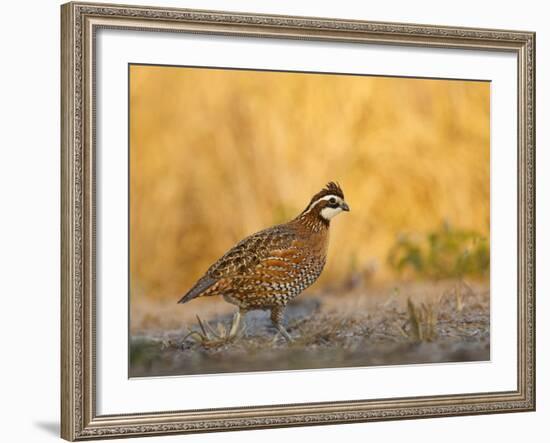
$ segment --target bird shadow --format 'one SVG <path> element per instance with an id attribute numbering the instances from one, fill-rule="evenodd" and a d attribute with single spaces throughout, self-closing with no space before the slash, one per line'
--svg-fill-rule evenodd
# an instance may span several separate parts
<path id="1" fill-rule="evenodd" d="M 56 421 L 40 421 L 34 423 L 35 427 L 36 427 L 51 435 L 58 436 L 60 435 L 60 424 Z"/>

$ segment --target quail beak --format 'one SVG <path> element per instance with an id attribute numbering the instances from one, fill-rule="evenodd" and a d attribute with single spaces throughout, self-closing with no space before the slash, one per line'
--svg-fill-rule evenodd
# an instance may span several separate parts
<path id="1" fill-rule="evenodd" d="M 347 203 L 343 202 L 342 201 L 341 208 L 342 210 L 347 212 L 350 211 L 350 208 Z"/>

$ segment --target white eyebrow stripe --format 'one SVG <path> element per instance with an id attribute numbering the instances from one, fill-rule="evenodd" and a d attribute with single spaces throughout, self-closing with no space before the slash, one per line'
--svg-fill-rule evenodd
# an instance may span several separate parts
<path id="1" fill-rule="evenodd" d="M 310 205 L 303 214 L 309 213 L 311 209 L 316 206 L 319 202 L 324 201 L 330 200 L 331 198 L 335 198 L 339 203 L 343 202 L 343 199 L 336 195 L 330 194 L 325 196 L 318 199 L 311 204 Z"/>

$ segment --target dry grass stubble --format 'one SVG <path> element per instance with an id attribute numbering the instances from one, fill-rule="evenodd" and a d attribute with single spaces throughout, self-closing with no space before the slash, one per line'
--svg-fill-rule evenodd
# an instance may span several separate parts
<path id="1" fill-rule="evenodd" d="M 190 319 L 170 331 L 161 327 L 137 329 L 132 336 L 132 376 L 163 375 L 321 368 L 484 360 L 489 359 L 489 294 L 486 285 L 461 282 L 444 282 L 437 284 L 404 284 L 367 290 L 358 289 L 362 294 L 335 295 L 335 291 L 311 293 L 300 297 L 288 308 L 286 316 L 287 329 L 293 338 L 292 344 L 281 338 L 274 341 L 275 331 L 270 324 L 268 314 L 260 311 L 253 311 L 247 314 L 243 331 L 233 339 L 225 340 L 223 335 L 229 328 L 232 317 L 231 310 L 208 317 L 203 315 L 203 326 Z M 211 336 L 210 340 L 199 339 L 188 332 L 192 331 Z M 192 310 L 190 303 L 186 310 Z"/>

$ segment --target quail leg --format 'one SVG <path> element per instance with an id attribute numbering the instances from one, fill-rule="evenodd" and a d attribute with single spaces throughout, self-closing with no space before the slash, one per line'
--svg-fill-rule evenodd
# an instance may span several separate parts
<path id="1" fill-rule="evenodd" d="M 289 342 L 293 341 L 290 335 L 282 325 L 283 315 L 285 307 L 283 306 L 276 306 L 271 309 L 271 319 L 274 325 L 282 336 Z"/>
<path id="2" fill-rule="evenodd" d="M 237 332 L 238 332 L 241 321 L 241 312 L 239 309 L 234 315 L 231 327 L 228 338 L 232 338 L 236 336 Z"/>

